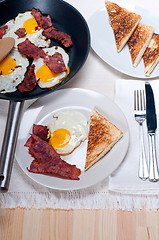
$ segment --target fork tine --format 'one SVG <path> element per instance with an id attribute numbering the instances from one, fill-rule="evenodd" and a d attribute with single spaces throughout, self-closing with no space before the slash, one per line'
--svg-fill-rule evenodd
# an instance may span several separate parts
<path id="1" fill-rule="evenodd" d="M 143 100 L 142 91 L 140 89 L 140 110 L 143 110 Z"/>
<path id="2" fill-rule="evenodd" d="M 139 102 L 138 99 L 139 101 L 138 94 L 138 90 L 134 90 L 134 110 L 138 111 L 139 109 Z"/>
<path id="3" fill-rule="evenodd" d="M 137 110 L 136 101 L 136 90 L 134 90 L 134 110 Z"/>
<path id="4" fill-rule="evenodd" d="M 144 111 L 146 109 L 145 96 L 145 91 L 143 90 L 134 90 L 134 110 L 139 111 Z"/>
<path id="5" fill-rule="evenodd" d="M 141 105 L 141 109 L 142 111 L 146 109 L 145 102 L 145 97 L 144 90 L 141 91 L 140 89 L 140 91 Z"/>
<path id="6" fill-rule="evenodd" d="M 137 110 L 140 110 L 140 106 L 139 95 L 139 90 L 137 90 Z"/>

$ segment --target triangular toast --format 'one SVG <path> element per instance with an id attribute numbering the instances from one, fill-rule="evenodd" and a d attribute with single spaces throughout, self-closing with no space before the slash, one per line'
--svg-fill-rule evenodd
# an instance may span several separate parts
<path id="1" fill-rule="evenodd" d="M 138 24 L 138 25 L 130 38 L 127 43 L 129 48 L 129 52 L 130 52 L 133 65 L 135 67 L 137 66 L 142 58 L 143 55 L 146 49 L 149 44 L 154 31 L 154 28 L 152 26 L 148 26 L 144 24 Z"/>
<path id="2" fill-rule="evenodd" d="M 143 57 L 144 64 L 145 70 L 145 74 L 146 76 L 150 76 L 151 73 L 154 69 L 157 64 L 158 64 L 159 60 L 159 35 L 154 33 L 152 37 L 149 45 L 145 51 Z"/>
<path id="3" fill-rule="evenodd" d="M 138 24 L 141 18 L 141 16 L 126 9 L 121 7 L 114 3 L 109 1 L 106 1 L 105 3 L 107 11 L 108 11 L 109 19 L 111 26 L 113 30 L 116 42 L 117 50 L 119 53 L 121 50 L 125 45 L 131 36 L 133 32 Z"/>
<path id="4" fill-rule="evenodd" d="M 92 114 L 90 120 L 90 126 L 88 140 L 87 153 L 86 157 L 85 170 L 86 170 L 94 164 L 106 154 L 114 145 L 123 135 L 123 132 L 117 128 L 117 127 L 96 111 L 94 110 L 93 109 Z"/>

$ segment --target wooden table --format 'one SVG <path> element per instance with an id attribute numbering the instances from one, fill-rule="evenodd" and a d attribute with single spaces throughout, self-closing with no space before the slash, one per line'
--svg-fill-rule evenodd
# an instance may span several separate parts
<path id="1" fill-rule="evenodd" d="M 131 212 L 119 210 L 62 210 L 46 209 L 48 210 L 23 209 L 17 208 L 19 209 L 0 209 L 0 239 L 7 240 L 81 240 L 159 240 L 159 212 L 147 212 L 143 210 L 139 211 L 133 211 Z"/>
<path id="2" fill-rule="evenodd" d="M 147 211 L 141 210 L 141 211 L 111 210 L 71 210 L 49 209 L 43 210 L 15 208 L 17 209 L 0 209 L 0 240 L 47 240 L 51 239 L 56 240 L 90 240 L 105 240 L 144 240 L 148 239 L 155 240 L 159 239 L 159 229 L 158 224 L 159 216 L 159 212 Z M 113 69 L 106 64 L 91 50 L 85 65 L 77 76 L 65 87 L 79 87 L 99 91 L 103 94 L 113 99 L 114 92 L 113 91 L 113 83 L 116 78 L 122 77 L 122 74 Z M 95 1 L 89 0 L 66 0 L 79 10 L 86 20 L 98 9 L 104 7 L 104 1 L 102 0 Z M 105 80 L 106 87 L 103 88 L 103 78 Z M 148 1 L 144 1 L 144 5 L 148 5 Z"/>

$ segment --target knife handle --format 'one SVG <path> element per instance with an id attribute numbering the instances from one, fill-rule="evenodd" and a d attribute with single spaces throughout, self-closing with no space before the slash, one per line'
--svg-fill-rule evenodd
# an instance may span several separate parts
<path id="1" fill-rule="evenodd" d="M 139 164 L 138 175 L 140 179 L 145 180 L 149 177 L 147 162 L 145 151 L 144 140 L 143 129 L 143 125 L 141 122 L 139 125 L 139 139 L 140 143 L 139 152 Z"/>
<path id="2" fill-rule="evenodd" d="M 149 144 L 149 180 L 153 182 L 159 181 L 159 177 L 158 164 L 157 159 L 156 148 L 155 133 L 150 133 L 148 134 Z"/>

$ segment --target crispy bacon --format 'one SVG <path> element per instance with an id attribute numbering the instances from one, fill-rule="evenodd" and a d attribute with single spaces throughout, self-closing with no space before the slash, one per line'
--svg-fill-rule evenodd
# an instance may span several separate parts
<path id="1" fill-rule="evenodd" d="M 48 66 L 50 70 L 56 73 L 59 73 L 67 71 L 66 67 L 61 54 L 57 52 L 54 55 L 50 56 L 49 55 L 44 58 L 44 63 Z"/>
<path id="2" fill-rule="evenodd" d="M 32 8 L 31 13 L 33 15 L 37 22 L 39 27 L 43 28 L 44 29 L 45 29 L 52 26 L 52 23 L 50 15 L 44 16 L 42 14 L 39 9 Z"/>
<path id="3" fill-rule="evenodd" d="M 21 38 L 25 37 L 26 33 L 26 32 L 25 28 L 20 28 L 14 33 L 20 38 Z"/>
<path id="4" fill-rule="evenodd" d="M 33 131 L 32 131 L 34 135 L 35 135 L 46 141 L 47 141 L 48 130 L 47 126 L 40 125 L 34 124 L 33 125 Z"/>
<path id="5" fill-rule="evenodd" d="M 45 29 L 42 34 L 47 38 L 51 38 L 60 42 L 61 42 L 62 45 L 66 47 L 70 47 L 72 44 L 71 36 L 61 31 L 59 31 L 52 26 L 52 27 Z"/>
<path id="6" fill-rule="evenodd" d="M 37 81 L 34 71 L 35 67 L 34 63 L 33 65 L 31 65 L 29 69 L 24 78 L 23 82 L 19 84 L 18 89 L 21 93 L 26 92 L 32 91 L 36 86 L 37 85 Z"/>
<path id="7" fill-rule="evenodd" d="M 33 134 L 32 133 L 30 137 L 26 142 L 25 146 L 29 148 L 29 152 L 35 160 L 31 163 L 30 167 L 31 168 L 27 170 L 34 173 L 48 174 L 51 175 L 57 174 L 67 179 L 78 180 L 79 180 L 79 176 L 81 172 L 81 170 L 79 169 L 74 165 L 69 164 L 60 158 L 60 157 L 51 145 L 48 144 L 48 143 L 37 136 Z"/>
<path id="8" fill-rule="evenodd" d="M 71 36 L 61 31 L 58 31 L 52 24 L 51 18 L 50 15 L 45 16 L 41 13 L 39 9 L 37 9 L 33 8 L 31 11 L 32 14 L 36 20 L 38 24 L 38 26 L 44 29 L 43 34 L 46 38 L 51 38 L 60 42 L 61 42 L 62 45 L 66 47 L 70 47 L 72 44 Z"/>
<path id="9" fill-rule="evenodd" d="M 36 46 L 27 39 L 26 40 L 18 44 L 18 48 L 19 52 L 29 58 L 39 59 L 37 58 L 41 57 L 43 57 L 41 58 L 45 57 L 45 53 L 41 48 Z"/>
<path id="10" fill-rule="evenodd" d="M 5 35 L 6 31 L 6 29 L 9 27 L 6 25 L 0 28 L 0 38 L 1 40 L 4 35 Z"/>

